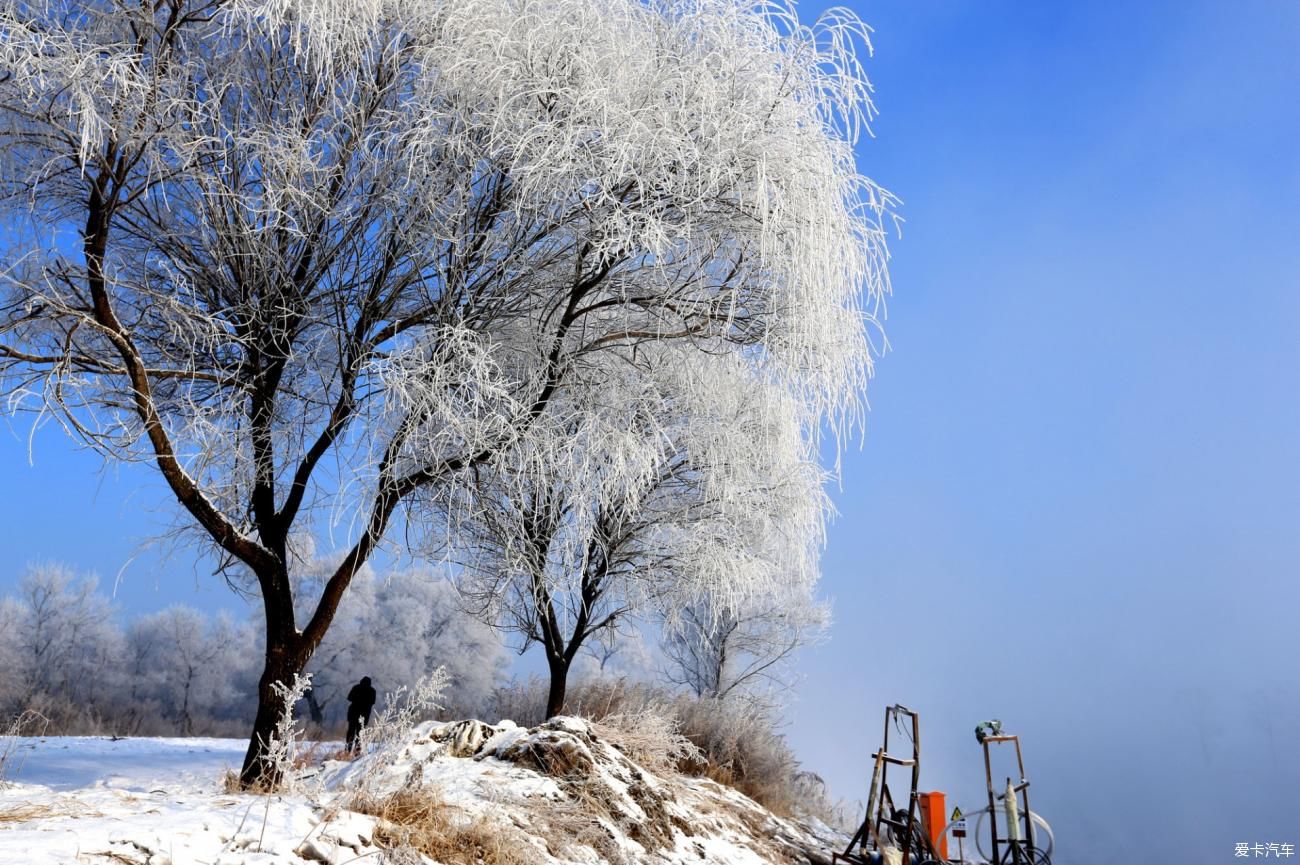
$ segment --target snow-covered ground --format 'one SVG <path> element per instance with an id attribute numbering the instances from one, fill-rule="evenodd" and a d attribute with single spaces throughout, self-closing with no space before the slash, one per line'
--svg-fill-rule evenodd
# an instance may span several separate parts
<path id="1" fill-rule="evenodd" d="M 143 792 L 180 785 L 193 789 L 212 787 L 225 770 L 241 765 L 247 744 L 246 740 L 203 738 L 135 738 L 113 739 L 102 737 L 46 737 L 15 739 L 4 772 L 5 780 L 48 787 L 59 792 L 89 787 L 101 787 Z"/>
<path id="2" fill-rule="evenodd" d="M 228 769 L 240 765 L 247 741 L 218 739 L 119 739 L 76 737 L 19 739 L 6 762 L 7 784 L 0 791 L 0 863 L 16 865 L 59 865 L 88 862 L 131 862 L 152 865 L 252 865 L 256 863 L 296 863 L 306 861 L 294 852 L 317 831 L 327 828 L 335 838 L 347 834 L 344 820 L 323 828 L 319 809 L 299 798 L 223 794 L 220 781 Z M 365 817 L 361 830 L 368 831 L 372 821 Z"/>
<path id="3" fill-rule="evenodd" d="M 472 827 L 511 846 L 515 861 L 540 865 L 616 863 L 751 865 L 829 861 L 829 847 L 839 842 L 825 827 L 780 820 L 735 791 L 709 781 L 650 771 L 614 744 L 604 730 L 574 719 L 559 719 L 529 731 L 510 724 L 426 724 L 374 756 L 349 763 L 330 761 L 306 773 L 293 794 L 266 796 L 225 793 L 221 779 L 241 762 L 246 742 L 220 739 L 121 739 L 66 737 L 16 740 L 6 744 L 5 783 L 0 789 L 0 863 L 18 865 L 115 862 L 154 865 L 242 865 L 397 861 L 375 841 L 378 819 L 345 809 L 361 793 L 378 802 L 399 791 L 429 798 L 453 826 Z M 440 861 L 408 852 L 402 862 Z"/>

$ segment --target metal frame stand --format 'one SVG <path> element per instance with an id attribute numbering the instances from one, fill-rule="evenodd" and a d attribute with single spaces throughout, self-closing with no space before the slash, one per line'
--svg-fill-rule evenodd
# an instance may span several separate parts
<path id="1" fill-rule="evenodd" d="M 897 703 L 885 710 L 883 746 L 875 753 L 871 784 L 865 818 L 844 852 L 831 854 L 833 865 L 843 862 L 849 865 L 871 865 L 871 860 L 867 858 L 868 843 L 877 851 L 882 849 L 881 829 L 882 825 L 892 830 L 895 837 L 901 836 L 902 865 L 911 865 L 914 854 L 935 856 L 931 850 L 914 850 L 917 824 L 918 792 L 920 765 L 919 720 L 917 713 Z M 889 765 L 911 768 L 910 790 L 906 820 L 896 820 L 892 797 L 886 784 Z M 899 724 L 903 715 L 910 719 L 912 751 L 911 758 L 896 757 L 889 753 L 889 739 L 891 723 Z"/>
<path id="2" fill-rule="evenodd" d="M 1018 735 L 985 735 L 980 740 L 983 747 L 989 808 L 991 840 L 991 862 L 996 865 L 1006 862 L 1012 865 L 1035 865 L 1042 860 L 1036 853 L 1034 845 L 1034 831 L 1028 796 L 1029 781 L 1025 776 L 1023 758 Z M 991 767 L 990 744 L 1014 743 L 1020 783 L 1014 785 L 1007 779 L 1008 792 L 1000 794 L 995 792 Z M 1019 825 L 1008 824 L 1008 838 L 1004 840 L 999 838 L 997 823 L 998 802 L 1005 803 L 1008 795 L 1018 800 L 1014 804 L 1025 825 L 1024 838 L 1017 838 L 1021 833 Z M 1005 858 L 999 847 L 1005 842 L 1010 858 Z"/>

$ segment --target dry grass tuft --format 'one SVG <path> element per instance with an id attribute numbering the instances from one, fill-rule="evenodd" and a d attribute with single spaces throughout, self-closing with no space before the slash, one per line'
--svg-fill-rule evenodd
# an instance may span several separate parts
<path id="1" fill-rule="evenodd" d="M 17 771 L 21 764 L 21 755 L 20 737 L 39 737 L 45 735 L 50 723 L 48 718 L 36 711 L 29 709 L 14 716 L 0 732 L 0 787 L 5 783 L 7 773 Z"/>
<path id="2" fill-rule="evenodd" d="M 238 794 L 246 792 L 241 785 L 239 772 L 233 769 L 227 769 L 221 779 L 221 788 L 224 793 L 231 794 Z"/>
<path id="3" fill-rule="evenodd" d="M 591 848 L 601 861 L 610 865 L 633 865 L 619 844 L 603 806 L 589 797 L 571 794 L 568 800 L 536 800 L 525 803 L 533 833 L 545 840 L 549 854 L 557 858 L 583 862 L 587 857 L 579 848 Z"/>
<path id="4" fill-rule="evenodd" d="M 246 787 L 242 784 L 239 769 L 227 769 L 221 779 L 221 788 L 223 793 L 235 795 L 245 795 L 268 796 L 283 792 L 279 784 L 273 779 L 265 779 L 261 782 Z"/>
<path id="5" fill-rule="evenodd" d="M 530 865 L 536 858 L 529 855 L 535 848 L 525 834 L 505 825 L 469 815 L 445 803 L 437 793 L 428 789 L 405 789 L 379 799 L 360 797 L 349 804 L 349 809 L 380 818 L 374 833 L 375 843 L 399 855 L 404 851 L 417 851 L 445 865 Z"/>
<path id="6" fill-rule="evenodd" d="M 221 778 L 221 791 L 227 794 L 263 796 L 278 795 L 285 792 L 282 786 L 273 778 L 264 779 L 260 782 L 246 787 L 242 784 L 239 769 L 227 769 Z"/>
<path id="7" fill-rule="evenodd" d="M 59 807 L 51 803 L 34 803 L 22 802 L 0 810 L 0 825 L 17 824 L 35 820 L 43 820 L 70 815 L 72 813 L 69 809 Z"/>
<path id="8" fill-rule="evenodd" d="M 644 767 L 660 775 L 674 773 L 682 766 L 704 761 L 704 754 L 682 733 L 680 720 L 665 711 L 644 705 L 631 711 L 609 714 L 591 724 L 593 731 L 610 742 L 619 750 Z"/>

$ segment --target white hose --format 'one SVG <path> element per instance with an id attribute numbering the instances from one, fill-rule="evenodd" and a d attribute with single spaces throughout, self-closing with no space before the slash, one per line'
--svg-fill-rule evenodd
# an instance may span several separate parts
<path id="1" fill-rule="evenodd" d="M 972 836 L 974 840 L 977 852 L 986 861 L 990 861 L 989 857 L 982 848 L 982 841 L 983 835 L 982 828 L 985 817 L 990 811 L 989 805 L 970 814 L 964 814 L 962 819 L 977 813 L 978 817 Z M 1045 847 L 1035 844 L 1036 849 L 1041 849 L 1049 857 L 1054 853 L 1054 833 L 1049 823 L 1036 812 L 1029 811 L 1032 822 L 1043 829 L 1047 836 L 1047 843 Z M 954 820 L 945 826 L 939 837 L 946 837 L 953 826 L 958 821 Z M 1037 839 L 1037 831 L 1033 836 Z"/>

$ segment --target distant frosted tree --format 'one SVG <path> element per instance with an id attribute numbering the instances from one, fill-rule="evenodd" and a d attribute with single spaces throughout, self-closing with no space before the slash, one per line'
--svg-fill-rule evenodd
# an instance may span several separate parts
<path id="1" fill-rule="evenodd" d="M 20 581 L 16 603 L 5 606 L 11 632 L 7 640 L 18 686 L 16 708 L 39 707 L 63 720 L 77 716 L 89 716 L 105 710 L 115 695 L 117 662 L 121 651 L 120 638 L 109 601 L 96 590 L 96 580 L 58 564 L 43 564 L 30 567 Z"/>
<path id="2" fill-rule="evenodd" d="M 199 729 L 209 733 L 214 720 L 228 715 L 233 707 L 242 703 L 235 689 L 241 666 L 241 647 L 248 644 L 248 636 L 224 613 L 213 619 L 189 607 L 174 606 L 160 612 L 135 619 L 126 630 L 126 683 L 134 701 L 160 712 L 175 733 L 193 736 Z"/>
<path id="3" fill-rule="evenodd" d="M 265 657 L 243 782 L 264 778 L 263 747 L 282 708 L 275 685 L 302 671 L 325 636 L 350 582 L 387 534 L 400 506 L 437 497 L 517 447 L 581 365 L 613 352 L 634 364 L 638 346 L 679 341 L 709 352 L 738 352 L 812 415 L 854 415 L 871 362 L 866 319 L 886 289 L 884 225 L 891 199 L 856 170 L 851 141 L 872 110 L 855 51 L 867 30 L 846 12 L 804 28 L 787 5 L 734 0 L 175 0 L 125 5 L 114 0 L 0 0 L 0 188 L 7 228 L 0 243 L 0 350 L 7 393 L 57 417 L 76 440 L 111 459 L 155 464 L 189 524 L 220 558 L 255 575 L 264 609 Z M 288 540 L 315 508 L 334 514 L 350 531 L 347 550 L 308 613 L 295 602 Z"/>
<path id="4" fill-rule="evenodd" d="M 386 690 L 413 683 L 442 665 L 451 679 L 440 703 L 454 716 L 464 716 L 479 711 L 502 677 L 510 659 L 498 633 L 462 610 L 457 589 L 446 579 L 420 569 L 395 571 L 380 581 L 375 616 L 367 632 L 369 643 L 365 654 Z M 400 634 L 400 646 L 393 645 Z"/>
<path id="5" fill-rule="evenodd" d="M 739 696 L 766 702 L 790 686 L 791 664 L 798 650 L 824 640 L 830 618 L 828 606 L 813 601 L 803 586 L 779 594 L 749 598 L 737 604 L 718 607 L 708 597 L 683 608 L 664 631 L 663 650 L 667 663 L 666 678 L 686 687 L 698 697 L 721 699 Z"/>
<path id="6" fill-rule="evenodd" d="M 0 598 L 0 714 L 34 709 L 48 716 L 54 732 L 174 733 L 187 735 L 245 725 L 251 716 L 250 684 L 255 683 L 255 631 L 223 611 L 214 617 L 181 605 L 134 618 L 123 630 L 109 597 L 99 590 L 93 577 L 78 574 L 66 565 L 47 563 L 29 568 L 11 595 Z"/>
<path id="7" fill-rule="evenodd" d="M 335 627 L 327 635 L 308 670 L 314 672 L 309 706 L 317 723 L 343 718 L 346 692 L 363 676 L 370 676 L 381 695 L 412 685 L 442 665 L 451 678 L 440 702 L 453 717 L 466 717 L 481 708 L 504 672 L 509 659 L 499 637 L 493 630 L 461 610 L 457 590 L 446 580 L 420 570 L 403 570 L 380 576 L 369 570 L 357 576 L 352 590 L 341 606 Z"/>
<path id="8" fill-rule="evenodd" d="M 824 475 L 811 457 L 796 404 L 781 390 L 764 386 L 743 362 L 660 347 L 641 350 L 646 357 L 636 369 L 617 362 L 584 370 L 556 402 L 562 422 L 535 424 L 510 458 L 476 472 L 473 515 L 457 527 L 461 590 L 480 617 L 520 636 L 522 649 L 535 642 L 543 648 L 550 675 L 547 715 L 563 711 L 569 670 L 583 648 L 623 622 L 658 615 L 673 629 L 683 611 L 738 609 L 758 598 L 792 598 L 791 585 L 808 586 L 815 580 L 826 504 L 821 487 Z"/>
<path id="9" fill-rule="evenodd" d="M 648 645 L 640 628 L 633 625 L 628 627 L 612 627 L 605 629 L 584 644 L 576 661 L 572 673 L 577 679 L 588 678 L 615 677 L 637 681 L 649 681 L 655 675 L 656 663 L 652 647 Z"/>
<path id="10" fill-rule="evenodd" d="M 340 704 L 349 689 L 365 673 L 357 673 L 365 664 L 362 655 L 369 642 L 365 632 L 374 615 L 376 599 L 376 581 L 373 569 L 367 564 L 359 568 L 337 609 L 330 629 L 315 652 L 307 669 L 312 675 L 312 682 L 304 697 L 309 715 L 316 724 L 326 724 L 328 715 L 339 718 L 344 709 Z M 293 570 L 294 596 L 299 618 L 307 617 L 319 602 L 329 580 L 336 570 L 343 553 L 331 556 L 317 556 L 314 541 L 309 535 L 295 539 L 293 558 L 299 564 Z"/>
<path id="11" fill-rule="evenodd" d="M 0 713 L 10 714 L 21 709 L 24 690 L 22 652 L 20 633 L 21 608 L 16 599 L 6 596 L 0 599 Z"/>

